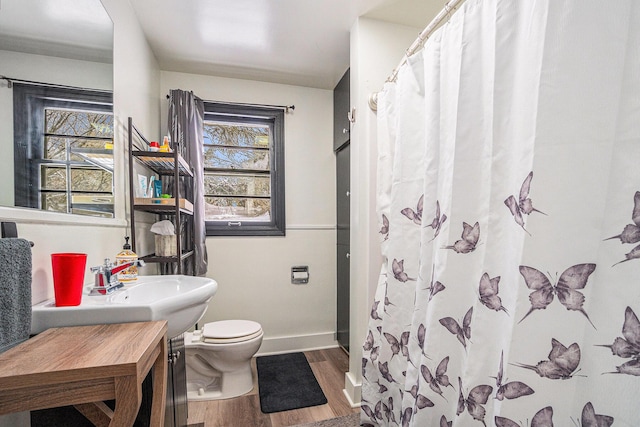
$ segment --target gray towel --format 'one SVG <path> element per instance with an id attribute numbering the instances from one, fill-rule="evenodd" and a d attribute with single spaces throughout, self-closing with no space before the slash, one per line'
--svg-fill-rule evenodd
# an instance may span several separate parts
<path id="1" fill-rule="evenodd" d="M 31 247 L 29 241 L 19 238 L 0 238 L 0 353 L 1 353 L 29 338 L 31 327 L 31 295 L 32 273 L 32 260 Z"/>

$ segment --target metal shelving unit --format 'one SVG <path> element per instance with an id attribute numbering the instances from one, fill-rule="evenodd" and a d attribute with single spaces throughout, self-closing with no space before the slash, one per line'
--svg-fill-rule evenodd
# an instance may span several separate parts
<path id="1" fill-rule="evenodd" d="M 185 265 L 189 262 L 193 263 L 194 250 L 193 235 L 193 206 L 186 198 L 185 194 L 187 185 L 193 186 L 193 169 L 181 155 L 178 143 L 173 146 L 173 152 L 169 153 L 145 151 L 134 145 L 136 140 L 148 147 L 150 143 L 135 126 L 131 117 L 128 120 L 129 171 L 131 240 L 132 250 L 137 253 L 136 246 L 136 212 L 145 212 L 157 215 L 162 219 L 171 219 L 175 225 L 176 241 L 176 256 L 158 256 L 154 253 L 139 257 L 147 263 L 159 263 L 165 266 L 175 265 L 174 270 L 176 274 L 185 274 Z M 141 200 L 135 197 L 135 182 L 133 178 L 134 161 L 144 166 L 158 175 L 161 180 L 166 177 L 172 177 L 173 199 Z M 163 272 L 169 271 L 169 268 L 163 268 Z"/>

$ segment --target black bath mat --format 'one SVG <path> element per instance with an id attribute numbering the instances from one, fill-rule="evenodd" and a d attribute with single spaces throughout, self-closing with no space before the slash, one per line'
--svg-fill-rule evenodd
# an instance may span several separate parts
<path id="1" fill-rule="evenodd" d="M 304 354 L 300 352 L 280 355 L 256 357 L 258 384 L 261 410 L 264 414 L 326 404 L 327 400 L 318 383 Z"/>

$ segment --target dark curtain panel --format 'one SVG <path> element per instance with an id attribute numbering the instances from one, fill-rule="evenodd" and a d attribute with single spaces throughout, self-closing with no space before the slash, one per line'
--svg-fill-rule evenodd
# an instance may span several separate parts
<path id="1" fill-rule="evenodd" d="M 204 208 L 203 135 L 204 106 L 203 101 L 191 92 L 176 89 L 170 91 L 168 125 L 172 148 L 175 148 L 175 142 L 179 144 L 181 155 L 194 167 L 194 179 L 193 194 L 189 194 L 191 188 L 187 189 L 188 198 L 194 202 L 194 234 L 193 238 L 195 251 L 194 274 L 198 276 L 203 275 L 207 272 L 208 260 L 205 242 L 206 236 Z M 185 230 L 187 234 L 191 230 Z"/>

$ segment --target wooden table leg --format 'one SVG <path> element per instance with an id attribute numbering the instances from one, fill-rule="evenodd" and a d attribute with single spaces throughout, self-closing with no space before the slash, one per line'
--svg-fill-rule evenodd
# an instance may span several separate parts
<path id="1" fill-rule="evenodd" d="M 153 372 L 152 377 L 153 389 L 151 418 L 150 426 L 164 426 L 167 379 L 168 362 L 167 343 L 167 339 L 162 339 L 159 344 L 160 348 L 159 354 L 152 368 Z"/>
<path id="2" fill-rule="evenodd" d="M 135 376 L 123 376 L 115 378 L 115 408 L 111 422 L 108 427 L 131 427 L 135 421 L 142 399 L 142 391 L 141 384 Z"/>
<path id="3" fill-rule="evenodd" d="M 95 427 L 108 427 L 113 417 L 113 410 L 107 406 L 104 402 L 93 402 L 95 403 L 78 404 L 74 405 L 74 408 L 84 415 L 87 419 L 93 423 Z"/>

